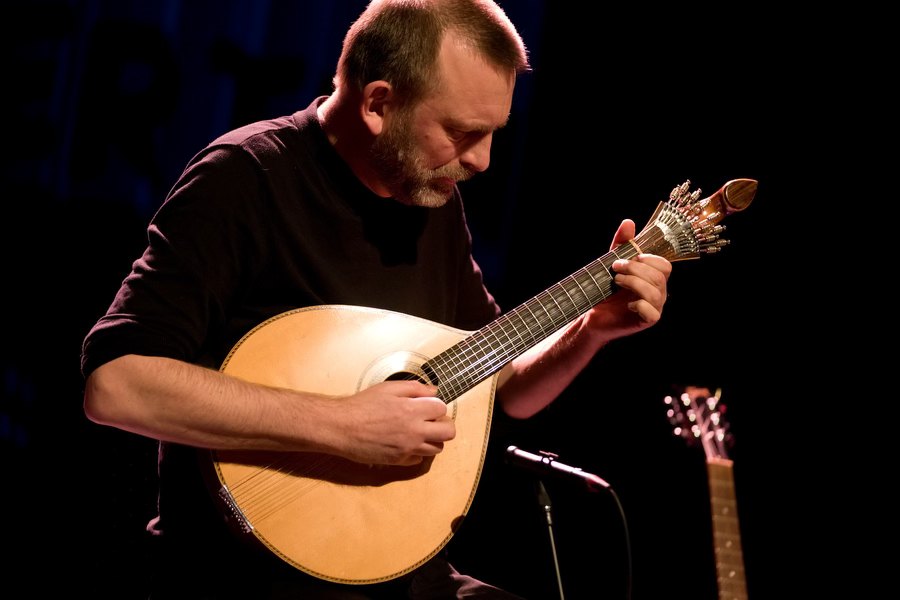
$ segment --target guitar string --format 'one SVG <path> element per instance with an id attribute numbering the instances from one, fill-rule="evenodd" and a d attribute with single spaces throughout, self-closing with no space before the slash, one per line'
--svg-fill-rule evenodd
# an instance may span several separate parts
<path id="1" fill-rule="evenodd" d="M 451 388 L 464 390 L 491 373 L 527 348 L 549 335 L 544 328 L 549 323 L 551 333 L 569 321 L 574 315 L 585 311 L 611 293 L 611 285 L 605 287 L 598 284 L 596 277 L 589 271 L 600 264 L 609 278 L 609 270 L 599 258 L 593 263 L 510 313 L 509 318 L 496 321 L 483 330 L 481 336 L 473 336 L 468 345 L 475 344 L 477 351 L 462 351 L 455 354 L 456 358 L 453 362 L 459 383 Z M 540 328 L 541 338 L 534 335 L 512 339 L 509 334 L 510 329 L 518 332 L 514 319 L 524 324 L 529 333 L 533 331 L 524 315 L 524 310 Z M 584 288 L 589 286 L 587 277 L 591 280 L 597 292 L 597 298 L 590 298 Z M 501 330 L 509 343 L 504 344 L 496 332 L 497 328 Z M 465 358 L 481 354 L 482 360 L 472 361 Z M 488 354 L 481 348 L 486 344 L 494 350 Z M 532 307 L 539 307 L 541 316 L 536 315 Z M 577 279 L 581 275 L 585 285 L 581 285 Z M 460 344 L 460 349 L 464 350 L 464 344 Z M 491 339 L 499 343 L 491 344 Z"/>
<path id="2" fill-rule="evenodd" d="M 468 342 L 475 342 L 474 349 L 466 351 L 466 344 L 461 344 L 450 353 L 440 357 L 450 363 L 461 382 L 455 386 L 447 386 L 454 390 L 454 396 L 479 381 L 529 346 L 539 340 L 532 336 L 527 339 L 517 338 L 516 342 L 509 338 L 509 324 L 514 331 L 519 331 L 511 318 L 494 322 Z M 684 214 L 697 213 L 692 205 L 682 206 L 676 209 L 667 204 L 658 216 L 658 222 L 665 222 L 669 227 L 676 226 L 676 231 L 680 230 L 681 234 L 674 237 L 676 244 L 672 245 L 657 225 L 646 228 L 636 238 L 635 242 L 646 252 L 658 253 L 673 258 L 683 252 L 696 252 L 696 244 L 689 244 L 686 249 L 681 241 L 687 237 L 686 232 L 694 233 L 694 225 Z M 534 316 L 530 306 L 537 303 L 546 319 L 536 318 L 543 331 L 543 325 L 548 319 L 554 332 L 558 327 L 556 318 L 560 313 L 564 317 L 562 325 L 570 320 L 565 309 L 574 307 L 577 314 L 586 310 L 613 292 L 610 285 L 608 292 L 599 286 L 589 268 L 584 270 L 602 294 L 597 298 L 589 298 L 581 287 L 582 295 L 586 301 L 582 303 L 573 300 L 565 282 L 571 282 L 580 288 L 577 273 L 561 284 L 552 287 L 535 301 L 522 305 Z M 510 343 L 504 345 L 495 332 L 499 328 Z M 518 318 L 530 329 L 518 310 L 511 312 L 512 317 Z M 485 352 L 478 340 L 483 338 L 492 352 Z M 603 265 L 608 277 L 613 277 L 600 259 L 590 266 Z M 552 300 L 559 312 L 548 308 L 547 299 Z M 568 303 L 555 295 L 560 291 L 568 297 Z M 630 244 L 619 248 L 634 250 Z M 676 253 L 664 252 L 667 246 Z M 621 258 L 614 249 L 611 253 Z M 491 339 L 500 343 L 490 344 Z M 506 351 L 498 355 L 498 349 Z"/>
<path id="3" fill-rule="evenodd" d="M 521 332 L 512 319 L 518 319 L 530 333 L 532 331 L 521 309 L 510 312 L 510 318 L 494 322 L 476 336 L 455 347 L 451 353 L 440 355 L 455 374 L 456 385 L 447 384 L 455 396 L 494 371 L 539 339 L 532 335 L 510 339 L 509 331 Z M 575 315 L 584 312 L 612 293 L 612 285 L 600 286 L 591 271 L 591 267 L 603 266 L 607 278 L 612 281 L 613 276 L 602 260 L 600 259 L 522 306 L 541 328 L 542 340 L 545 336 L 544 325 L 549 322 L 552 332 L 558 329 L 557 316 L 563 315 L 562 325 L 570 320 L 569 308 L 575 308 Z M 667 205 L 658 216 L 658 223 L 664 223 L 681 234 L 667 237 L 657 225 L 646 228 L 636 237 L 635 242 L 644 252 L 657 253 L 671 259 L 698 252 L 697 244 L 687 233 L 695 234 L 706 230 L 706 226 L 697 224 L 696 207 L 688 205 L 676 210 Z M 591 298 L 579 282 L 578 276 L 586 274 L 590 278 L 599 294 L 596 298 Z M 635 256 L 636 250 L 629 244 L 612 251 L 606 258 L 612 255 L 622 259 L 617 250 L 626 250 L 625 257 Z M 543 317 L 536 317 L 531 306 L 539 306 Z M 509 343 L 504 344 L 496 332 L 497 328 L 503 333 Z M 576 293 L 575 286 L 581 291 L 579 300 L 573 299 L 571 293 Z M 551 300 L 558 311 L 548 307 Z M 485 343 L 492 352 L 484 352 Z M 559 292 L 568 298 L 563 300 Z M 475 349 L 466 350 L 467 346 Z"/>
<path id="4" fill-rule="evenodd" d="M 535 318 L 543 330 L 543 324 L 549 322 L 552 332 L 569 321 L 573 316 L 587 311 L 598 302 L 613 294 L 611 285 L 606 289 L 600 286 L 588 267 L 553 287 L 535 299 L 522 305 L 534 316 L 531 306 L 536 305 L 540 307 L 545 318 Z M 488 360 L 486 368 L 483 360 L 465 360 L 477 355 L 489 359 L 496 357 L 496 353 L 485 353 L 479 345 L 476 352 L 461 352 L 455 362 L 457 378 L 463 380 L 455 389 L 465 389 L 475 382 L 479 381 L 525 349 L 540 340 L 533 337 L 525 339 L 518 337 L 516 342 L 510 339 L 506 324 L 509 323 L 514 331 L 519 331 L 510 318 L 504 321 L 499 320 L 488 326 L 484 336 L 490 347 L 490 339 L 501 342 L 494 330 L 499 327 L 511 344 L 500 343 L 492 345 L 506 351 L 493 360 Z M 664 250 L 668 247 L 677 254 L 696 251 L 694 245 L 685 250 L 683 245 L 672 246 L 658 226 L 647 227 L 635 240 L 644 252 L 660 253 L 675 258 Z M 590 298 L 579 283 L 577 277 L 581 273 L 587 273 L 600 293 L 597 298 Z M 662 211 L 660 218 L 672 224 L 682 224 L 681 230 L 694 231 L 689 223 L 686 228 L 684 219 L 678 220 L 673 211 Z M 633 257 L 637 252 L 630 244 L 621 246 L 610 253 L 621 259 L 623 255 L 616 253 L 621 249 L 631 251 L 624 253 L 624 257 Z M 574 287 L 566 288 L 571 281 L 582 293 L 580 302 L 572 298 L 570 291 L 575 292 Z M 613 276 L 601 258 L 590 266 L 602 265 L 610 282 Z M 519 309 L 509 314 L 522 320 Z M 549 309 L 547 299 L 551 300 L 558 310 Z M 560 290 L 567 298 L 557 300 Z M 681 235 L 674 238 L 680 240 L 689 236 Z M 560 323 L 556 323 L 559 315 L 564 316 Z M 570 313 L 569 308 L 575 308 L 574 314 Z"/>
<path id="5" fill-rule="evenodd" d="M 465 389 L 470 383 L 478 381 L 507 361 L 508 357 L 516 354 L 539 340 L 524 313 L 526 310 L 532 322 L 540 327 L 540 339 L 548 335 L 544 326 L 548 322 L 552 325 L 550 332 L 555 331 L 557 326 L 554 312 L 547 309 L 547 301 L 541 302 L 540 297 L 527 303 L 510 313 L 507 318 L 498 320 L 491 324 L 477 336 L 459 345 L 458 351 L 454 351 L 452 364 L 463 380 L 463 385 L 455 387 Z M 552 291 L 541 295 L 551 298 L 561 314 L 565 315 L 567 306 L 572 305 L 578 306 L 572 299 L 571 295 L 558 283 L 555 288 L 561 288 L 569 302 L 562 301 L 563 306 L 553 297 Z M 530 335 L 526 336 L 519 335 L 514 339 L 510 337 L 510 330 L 520 333 L 520 328 L 516 326 L 515 319 L 523 324 Z M 496 348 L 499 346 L 508 350 L 497 359 Z M 531 306 L 537 306 L 541 308 L 542 317 L 537 316 Z M 496 332 L 499 328 L 508 342 L 504 344 Z M 483 349 L 485 342 L 495 350 L 487 354 Z M 482 360 L 474 361 L 466 358 L 480 353 Z M 464 350 L 466 345 L 474 346 L 478 352 Z M 585 289 L 577 284 L 577 279 L 576 284 L 583 293 Z M 491 344 L 491 339 L 499 343 Z M 460 370 L 460 365 L 466 365 Z M 486 341 L 481 343 L 480 338 Z"/>
<path id="6" fill-rule="evenodd" d="M 319 476 L 329 472 L 329 465 L 336 462 L 334 457 L 317 453 L 306 468 L 298 468 L 295 464 L 300 458 L 300 454 L 290 453 L 279 453 L 278 459 L 256 470 L 233 487 L 232 494 L 242 507 L 245 516 L 253 525 L 276 513 L 295 500 L 305 495 L 321 483 Z"/>

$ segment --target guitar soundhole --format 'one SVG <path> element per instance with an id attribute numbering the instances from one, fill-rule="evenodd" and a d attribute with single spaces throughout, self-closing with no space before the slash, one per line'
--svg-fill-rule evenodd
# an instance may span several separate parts
<path id="1" fill-rule="evenodd" d="M 440 385 L 440 380 L 424 356 L 416 355 L 406 352 L 400 352 L 381 357 L 369 366 L 360 381 L 360 390 L 383 381 L 418 381 L 424 384 L 438 386 Z M 448 405 L 451 419 L 456 420 L 458 407 L 456 402 L 451 402 L 447 399 L 442 398 Z"/>
<path id="2" fill-rule="evenodd" d="M 408 352 L 396 352 L 378 358 L 367 367 L 360 380 L 360 390 L 383 381 L 418 381 L 425 384 L 438 385 L 436 377 L 426 363 L 427 357 L 421 356 Z"/>
<path id="3" fill-rule="evenodd" d="M 389 375 L 386 379 L 386 381 L 408 381 L 412 380 L 426 384 L 432 383 L 422 374 L 405 371 L 406 372 L 399 372 Z"/>

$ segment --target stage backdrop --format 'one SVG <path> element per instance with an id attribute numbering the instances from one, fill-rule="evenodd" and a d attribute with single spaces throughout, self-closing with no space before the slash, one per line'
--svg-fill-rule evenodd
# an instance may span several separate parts
<path id="1" fill-rule="evenodd" d="M 794 149 L 791 92 L 796 86 L 782 54 L 773 58 L 771 47 L 790 49 L 781 30 L 762 15 L 711 15 L 722 22 L 701 31 L 695 14 L 655 14 L 650 25 L 642 8 L 613 15 L 600 4 L 503 0 L 530 49 L 534 70 L 520 78 L 509 125 L 495 136 L 490 170 L 462 186 L 477 254 L 490 287 L 505 309 L 513 308 L 607 251 L 616 226 L 626 217 L 642 226 L 673 187 L 687 180 L 708 195 L 734 177 L 760 181 L 754 205 L 726 221 L 730 245 L 717 255 L 675 265 L 663 320 L 653 329 L 609 345 L 556 404 L 527 423 L 497 418 L 482 485 L 466 525 L 449 546 L 457 567 L 530 598 L 555 598 L 557 585 L 545 516 L 535 497 L 535 477 L 503 463 L 506 445 L 549 452 L 610 482 L 624 508 L 625 521 L 611 494 L 591 492 L 576 482 L 548 479 L 560 568 L 567 598 L 624 598 L 631 566 L 634 600 L 717 598 L 704 453 L 673 435 L 662 400 L 675 384 L 721 387 L 735 441 L 732 451 L 750 597 L 780 598 L 797 533 L 788 498 L 803 477 L 786 465 L 777 445 L 796 433 L 789 383 L 802 339 L 793 324 L 790 285 L 775 252 L 794 202 L 784 164 Z M 12 561 L 1 578 L 47 592 L 59 589 L 121 599 L 144 598 L 145 523 L 155 512 L 155 442 L 90 423 L 83 417 L 79 356 L 81 340 L 106 307 L 144 245 L 147 222 L 190 157 L 220 133 L 250 121 L 289 114 L 328 91 L 344 31 L 365 5 L 361 2 L 197 0 L 152 2 L 86 1 L 7 2 L 5 49 L 7 122 L 2 263 L 7 342 L 2 352 L 4 390 L 0 416 L 0 459 L 10 485 L 1 494 Z M 764 54 L 754 42 L 763 37 L 770 48 Z"/>

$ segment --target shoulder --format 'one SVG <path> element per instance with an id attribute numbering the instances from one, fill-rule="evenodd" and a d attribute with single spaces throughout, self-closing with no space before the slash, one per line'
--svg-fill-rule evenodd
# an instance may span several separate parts
<path id="1" fill-rule="evenodd" d="M 287 141 L 300 134 L 290 116 L 254 122 L 234 129 L 216 138 L 207 146 L 207 150 L 224 149 L 239 149 L 254 155 L 261 155 L 276 150 L 282 149 Z"/>
<path id="2" fill-rule="evenodd" d="M 303 147 L 318 143 L 320 137 L 324 135 L 315 116 L 315 102 L 305 109 L 296 112 L 292 114 L 254 122 L 233 129 L 221 135 L 208 144 L 206 150 L 228 149 L 239 150 L 262 159 L 268 155 L 294 152 Z"/>

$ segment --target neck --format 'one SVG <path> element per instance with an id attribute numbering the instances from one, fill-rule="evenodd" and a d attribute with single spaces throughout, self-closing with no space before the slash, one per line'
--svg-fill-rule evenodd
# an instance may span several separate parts
<path id="1" fill-rule="evenodd" d="M 391 196 L 381 183 L 367 158 L 369 149 L 374 138 L 358 116 L 359 107 L 357 102 L 336 90 L 317 107 L 318 120 L 329 141 L 337 153 L 350 167 L 359 180 L 376 195 L 383 197 Z"/>

